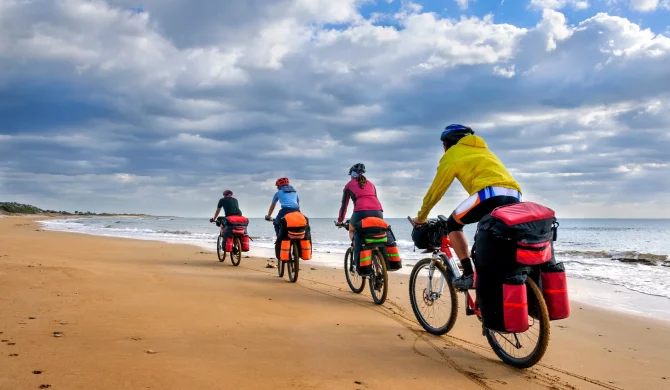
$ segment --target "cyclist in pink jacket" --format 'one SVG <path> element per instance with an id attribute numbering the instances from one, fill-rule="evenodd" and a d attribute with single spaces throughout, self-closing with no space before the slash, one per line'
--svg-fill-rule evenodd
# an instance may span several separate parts
<path id="1" fill-rule="evenodd" d="M 351 240 L 353 240 L 354 228 L 357 222 L 366 217 L 374 217 L 383 218 L 383 209 L 377 197 L 375 185 L 364 176 L 365 170 L 365 164 L 358 163 L 350 168 L 349 173 L 351 179 L 344 188 L 343 192 L 342 203 L 339 213 L 337 225 L 341 225 L 346 216 L 348 204 L 350 199 L 354 202 L 354 211 L 351 217 L 350 222 L 349 235 Z"/>

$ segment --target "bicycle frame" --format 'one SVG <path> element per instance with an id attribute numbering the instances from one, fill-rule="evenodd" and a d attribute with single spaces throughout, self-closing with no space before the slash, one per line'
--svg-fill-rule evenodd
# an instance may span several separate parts
<path id="1" fill-rule="evenodd" d="M 431 282 L 433 275 L 434 267 L 445 267 L 446 274 L 453 279 L 458 278 L 461 274 L 455 259 L 453 249 L 450 244 L 448 237 L 443 237 L 442 242 L 442 246 L 439 248 L 430 248 L 433 249 L 431 266 L 429 269 L 429 276 L 426 290 L 432 294 L 432 287 Z M 466 310 L 466 316 L 476 315 L 481 318 L 481 313 L 475 301 L 469 291 L 465 291 L 467 305 Z M 439 288 L 438 295 L 442 294 L 444 287 L 444 280 L 442 280 Z M 475 274 L 475 284 L 476 282 L 476 272 Z"/>

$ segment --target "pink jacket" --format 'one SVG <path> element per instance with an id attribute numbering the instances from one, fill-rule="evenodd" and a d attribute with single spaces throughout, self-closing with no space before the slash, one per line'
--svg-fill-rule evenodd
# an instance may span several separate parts
<path id="1" fill-rule="evenodd" d="M 343 222 L 346 216 L 349 199 L 351 198 L 354 204 L 354 212 L 359 211 L 367 211 L 371 210 L 376 211 L 384 211 L 377 197 L 376 189 L 373 183 L 368 181 L 364 187 L 361 189 L 356 179 L 351 179 L 344 188 L 341 208 L 339 213 L 338 222 Z"/>

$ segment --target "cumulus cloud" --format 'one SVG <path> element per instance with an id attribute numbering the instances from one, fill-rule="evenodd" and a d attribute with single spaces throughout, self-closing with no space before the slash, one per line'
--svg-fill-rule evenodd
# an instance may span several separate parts
<path id="1" fill-rule="evenodd" d="M 648 12 L 655 11 L 659 5 L 659 0 L 629 0 L 629 5 L 632 10 L 643 12 Z"/>
<path id="2" fill-rule="evenodd" d="M 57 0 L 50 2 L 0 1 L 0 98 L 0 196 L 52 208 L 128 211 L 194 215 L 206 215 L 223 187 L 234 188 L 250 215 L 263 215 L 276 177 L 290 176 L 303 195 L 306 212 L 318 217 L 336 214 L 340 191 L 352 163 L 364 162 L 391 217 L 416 213 L 442 152 L 438 133 L 447 123 L 470 123 L 517 177 L 529 199 L 537 199 L 569 216 L 609 216 L 613 205 L 656 201 L 659 194 L 669 192 L 670 68 L 670 38 L 623 17 L 598 12 L 568 21 L 561 8 L 583 10 L 585 1 L 531 1 L 542 10 L 528 28 L 500 22 L 492 15 L 451 18 L 428 12 L 412 2 L 393 2 L 394 10 L 366 18 L 361 12 L 362 1 L 291 0 L 187 1 L 145 1 L 139 11 L 135 2 L 120 0 Z M 447 213 L 467 194 L 456 184 L 434 212 Z"/>
<path id="3" fill-rule="evenodd" d="M 469 6 L 469 0 L 454 0 L 455 2 L 461 10 L 467 10 Z"/>
<path id="4" fill-rule="evenodd" d="M 583 10 L 588 9 L 590 5 L 587 0 L 531 0 L 530 6 L 541 9 L 550 9 L 559 10 L 564 8 L 569 5 L 575 10 Z"/>

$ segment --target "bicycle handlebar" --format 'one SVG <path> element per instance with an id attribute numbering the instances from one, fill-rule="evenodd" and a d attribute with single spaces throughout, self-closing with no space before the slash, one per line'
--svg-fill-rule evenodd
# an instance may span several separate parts
<path id="1" fill-rule="evenodd" d="M 346 228 L 344 229 L 349 230 L 350 226 L 350 220 L 346 220 L 340 225 L 338 225 L 337 221 L 334 221 L 334 224 L 339 228 Z"/>
<path id="2" fill-rule="evenodd" d="M 425 222 L 421 224 L 416 224 L 410 216 L 407 217 L 408 220 L 413 227 L 421 226 L 424 224 L 430 222 L 428 221 L 433 221 L 438 222 L 445 226 L 446 226 L 448 219 L 448 218 L 443 215 L 438 215 L 437 219 L 432 219 Z"/>

